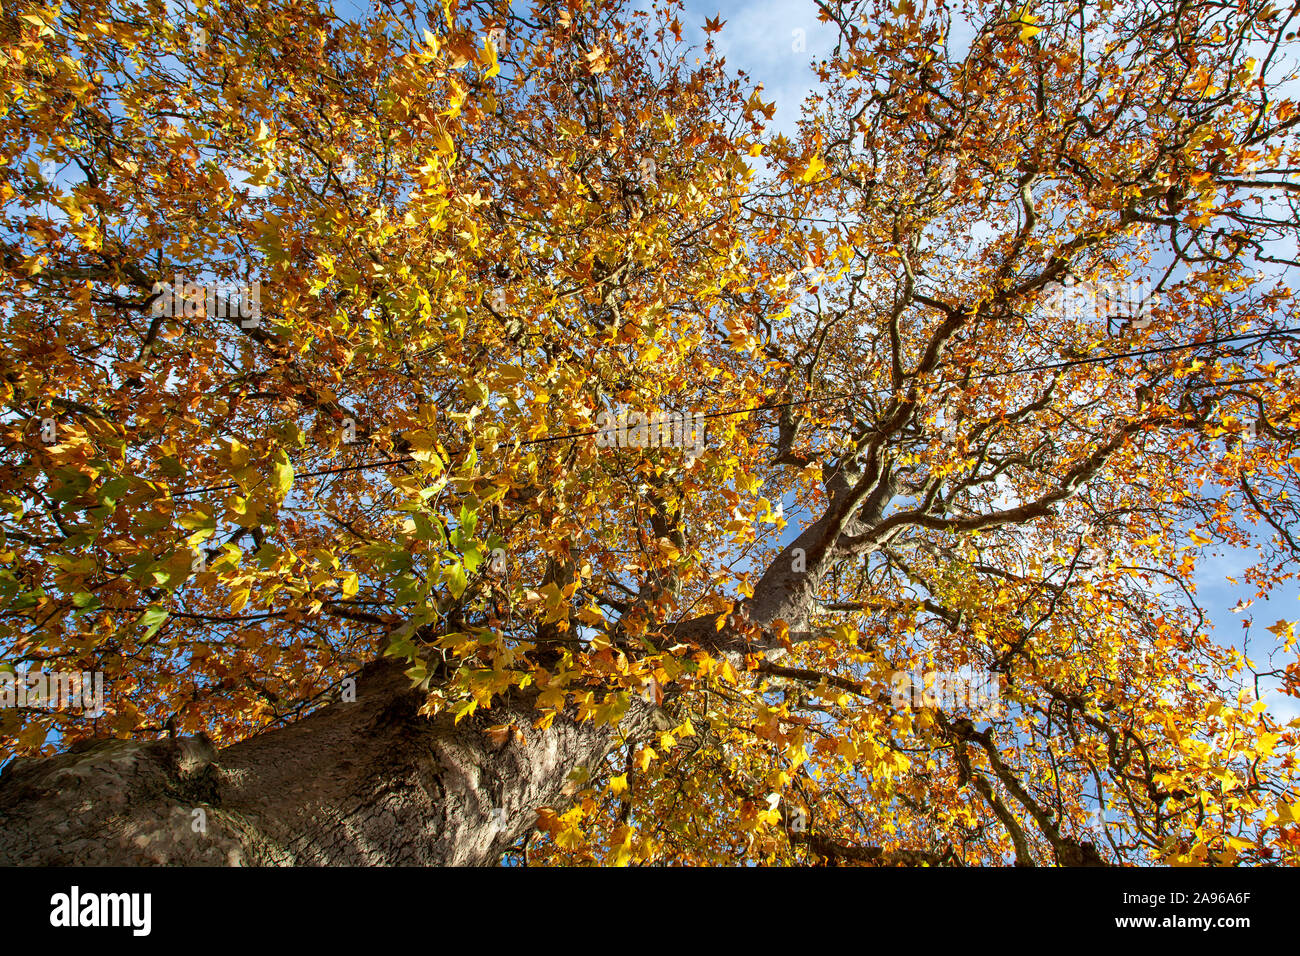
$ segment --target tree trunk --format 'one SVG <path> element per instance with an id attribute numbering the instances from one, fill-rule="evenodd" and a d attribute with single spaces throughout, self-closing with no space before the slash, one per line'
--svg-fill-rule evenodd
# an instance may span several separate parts
<path id="1" fill-rule="evenodd" d="M 373 664 L 359 676 L 356 702 L 337 702 L 300 721 L 217 751 L 202 737 L 154 741 L 97 741 L 50 758 L 15 761 L 0 778 L 0 865 L 490 865 L 535 824 L 537 807 L 564 805 L 570 794 L 569 774 L 578 767 L 594 769 L 620 742 L 643 739 L 665 720 L 662 712 L 635 697 L 619 728 L 576 723 L 559 715 L 548 730 L 532 729 L 531 696 L 522 695 L 455 724 L 448 713 L 425 719 L 416 713 L 423 699 L 395 665 Z M 496 741 L 483 727 L 515 722 L 525 737 Z"/>

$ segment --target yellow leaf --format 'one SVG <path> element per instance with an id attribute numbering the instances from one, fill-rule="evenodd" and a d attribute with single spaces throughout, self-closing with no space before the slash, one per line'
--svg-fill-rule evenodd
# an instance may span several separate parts
<path id="1" fill-rule="evenodd" d="M 485 78 L 490 78 L 500 74 L 500 66 L 498 61 L 496 47 L 490 38 L 485 41 L 483 53 L 481 61 L 487 64 L 488 68 L 484 75 Z"/>
<path id="2" fill-rule="evenodd" d="M 566 827 L 556 837 L 556 843 L 563 848 L 571 850 L 576 850 L 582 845 L 582 835 L 576 828 Z"/>
<path id="3" fill-rule="evenodd" d="M 478 702 L 474 699 L 470 699 L 460 703 L 455 709 L 455 715 L 454 724 L 458 724 L 462 718 L 473 713 L 478 708 Z"/>
<path id="4" fill-rule="evenodd" d="M 656 756 L 655 750 L 649 748 L 643 748 L 637 752 L 634 758 L 634 763 L 643 773 L 647 770 Z"/>
<path id="5" fill-rule="evenodd" d="M 1276 811 L 1279 821 L 1285 824 L 1294 824 L 1300 821 L 1300 802 L 1293 806 L 1287 804 L 1283 798 L 1279 797 L 1276 804 Z"/>
<path id="6" fill-rule="evenodd" d="M 539 707 L 561 710 L 564 708 L 566 701 L 565 690 L 561 687 L 549 687 L 539 695 L 537 702 Z"/>
<path id="7" fill-rule="evenodd" d="M 1022 42 L 1026 41 L 1041 32 L 1043 28 L 1033 25 L 1038 22 L 1036 17 L 1028 13 L 1028 4 L 1021 11 L 1018 21 L 1022 26 L 1019 37 Z"/>
<path id="8" fill-rule="evenodd" d="M 806 183 L 810 182 L 825 168 L 825 164 L 823 160 L 820 156 L 813 156 L 801 176 L 801 180 Z"/>
<path id="9" fill-rule="evenodd" d="M 631 848 L 626 843 L 619 843 L 613 847 L 607 859 L 610 865 L 617 867 L 625 867 L 630 863 L 632 856 Z"/>

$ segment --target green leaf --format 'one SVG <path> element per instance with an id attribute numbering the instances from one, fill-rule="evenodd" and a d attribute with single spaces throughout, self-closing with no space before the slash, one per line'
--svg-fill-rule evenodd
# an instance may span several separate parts
<path id="1" fill-rule="evenodd" d="M 416 512 L 412 514 L 412 520 L 415 526 L 415 534 L 418 539 L 426 541 L 435 541 L 442 542 L 443 536 L 441 525 L 430 518 L 427 514 Z"/>
<path id="2" fill-rule="evenodd" d="M 467 579 L 464 566 L 458 562 L 443 571 L 443 576 L 447 583 L 453 597 L 458 599 L 463 593 L 467 586 Z"/>
<path id="3" fill-rule="evenodd" d="M 390 583 L 394 590 L 394 600 L 399 603 L 415 602 L 422 598 L 422 593 L 425 589 L 423 582 L 416 576 L 408 572 L 403 572 L 392 578 Z"/>
<path id="4" fill-rule="evenodd" d="M 88 489 L 90 484 L 90 478 L 83 474 L 67 469 L 59 469 L 54 475 L 59 479 L 59 483 L 51 488 L 46 492 L 47 496 L 53 500 L 63 502 L 70 501 L 78 497 Z"/>
<path id="5" fill-rule="evenodd" d="M 216 519 L 212 507 L 208 505 L 200 505 L 193 510 L 181 516 L 177 520 L 178 524 L 185 530 L 193 531 L 206 530 L 211 531 L 216 529 Z"/>
<path id="6" fill-rule="evenodd" d="M 147 628 L 144 635 L 145 639 L 152 638 L 169 616 L 169 611 L 158 605 L 150 605 L 136 622 Z"/>
<path id="7" fill-rule="evenodd" d="M 473 536 L 477 524 L 479 502 L 475 496 L 469 495 L 460 509 L 460 524 L 465 536 Z"/>
<path id="8" fill-rule="evenodd" d="M 104 483 L 96 492 L 96 496 L 106 505 L 115 504 L 130 487 L 130 479 L 124 476 L 118 476 Z"/>
<path id="9" fill-rule="evenodd" d="M 12 603 L 12 607 L 17 610 L 25 609 L 36 605 L 40 600 L 47 595 L 43 587 L 38 588 L 19 594 Z"/>
<path id="10" fill-rule="evenodd" d="M 474 573 L 483 560 L 483 553 L 480 546 L 477 542 L 470 542 L 465 548 L 463 554 L 463 563 L 466 570 L 470 574 Z"/>
<path id="11" fill-rule="evenodd" d="M 186 474 L 186 470 L 177 457 L 168 455 L 158 461 L 158 467 L 161 473 L 169 477 L 180 477 Z"/>
<path id="12" fill-rule="evenodd" d="M 72 598 L 72 602 L 75 607 L 86 610 L 91 610 L 101 607 L 102 603 L 99 598 L 90 592 L 81 591 L 74 594 Z"/>

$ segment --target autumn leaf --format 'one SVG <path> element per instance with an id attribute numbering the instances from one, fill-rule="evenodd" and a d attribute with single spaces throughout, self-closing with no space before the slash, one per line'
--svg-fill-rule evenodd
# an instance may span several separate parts
<path id="1" fill-rule="evenodd" d="M 142 850 L 99 839 L 106 806 L 163 862 L 192 861 L 205 843 L 153 825 L 192 812 L 193 797 L 97 766 L 116 745 L 164 749 L 202 734 L 267 803 L 208 842 L 254 863 L 273 845 L 303 863 L 332 857 L 340 814 L 370 827 L 347 847 L 363 863 L 594 865 L 1297 865 L 1300 725 L 1278 708 L 1296 688 L 1295 626 L 1223 626 L 1223 611 L 1291 593 L 1300 570 L 1300 360 L 1295 283 L 1280 273 L 1300 231 L 1283 197 L 1300 109 L 1278 63 L 1223 38 L 1282 44 L 1285 18 L 1227 6 L 1203 18 L 1167 5 L 1089 7 L 1087 20 L 977 0 L 962 12 L 971 43 L 949 44 L 923 3 L 824 4 L 843 42 L 818 52 L 804 111 L 787 116 L 759 94 L 782 75 L 739 75 L 747 38 L 718 51 L 721 14 L 705 19 L 703 48 L 687 52 L 681 11 L 594 0 L 523 16 L 482 4 L 435 3 L 412 19 L 378 5 L 339 18 L 283 1 L 206 4 L 172 19 L 92 0 L 67 11 L 23 6 L 5 40 L 0 180 L 5 314 L 0 385 L 0 664 L 102 674 L 104 709 L 0 707 L 0 758 L 39 781 L 46 753 L 75 747 L 84 814 L 51 812 L 58 787 L 8 801 L 0 858 L 117 864 Z M 427 774 L 430 760 L 486 771 L 427 794 L 427 814 L 385 814 L 374 801 Z M 357 806 L 289 806 L 313 780 L 365 780 Z M 1229 580 L 1201 552 L 1216 545 L 1236 555 Z"/>

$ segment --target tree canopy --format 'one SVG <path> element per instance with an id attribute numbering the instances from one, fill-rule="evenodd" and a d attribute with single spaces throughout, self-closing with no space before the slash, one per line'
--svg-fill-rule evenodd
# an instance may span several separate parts
<path id="1" fill-rule="evenodd" d="M 624 734 L 607 758 L 568 769 L 565 788 L 514 850 L 533 863 L 1300 863 L 1299 729 L 1260 698 L 1300 696 L 1295 628 L 1283 620 L 1243 648 L 1210 629 L 1195 592 L 1217 547 L 1255 548 L 1240 596 L 1265 597 L 1295 580 L 1300 377 L 1295 292 L 1300 111 L 1287 49 L 1300 13 L 1252 1 L 817 2 L 837 38 L 795 132 L 779 133 L 761 87 L 689 38 L 677 5 L 638 10 L 616 0 L 379 2 L 356 18 L 301 0 L 71 0 L 5 6 L 0 64 L 0 303 L 0 666 L 104 674 L 105 712 L 0 709 L 0 756 L 38 757 L 88 739 L 206 735 L 218 748 L 290 725 L 329 702 L 374 658 L 401 661 L 429 716 L 447 715 L 506 747 L 564 720 Z M 658 719 L 621 732 L 628 711 L 650 705 Z"/>

